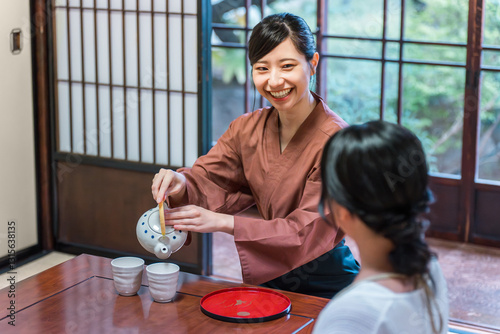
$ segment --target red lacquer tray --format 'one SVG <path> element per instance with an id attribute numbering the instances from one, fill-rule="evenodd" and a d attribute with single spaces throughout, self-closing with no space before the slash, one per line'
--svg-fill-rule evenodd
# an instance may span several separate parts
<path id="1" fill-rule="evenodd" d="M 219 320 L 231 322 L 245 323 L 262 322 L 277 319 L 289 313 L 291 308 L 291 302 L 289 298 L 278 292 L 269 289 L 254 287 L 239 287 L 218 290 L 205 295 L 201 300 L 200 304 L 201 310 L 206 315 Z"/>

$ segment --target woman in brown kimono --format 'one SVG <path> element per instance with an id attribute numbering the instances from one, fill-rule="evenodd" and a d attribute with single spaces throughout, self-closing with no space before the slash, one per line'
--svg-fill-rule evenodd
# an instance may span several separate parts
<path id="1" fill-rule="evenodd" d="M 283 13 L 268 16 L 254 27 L 249 43 L 249 57 L 255 87 L 272 105 L 238 117 L 207 154 L 199 158 L 191 168 L 182 168 L 176 171 L 161 169 L 153 178 L 152 193 L 158 203 L 167 199 L 170 209 L 165 212 L 166 225 L 173 225 L 176 229 L 203 233 L 221 231 L 233 235 L 241 263 L 243 282 L 330 298 L 353 280 L 360 267 L 343 241 L 344 233 L 335 225 L 327 224 L 321 217 L 317 208 L 321 192 L 320 162 L 322 150 L 327 140 L 336 132 L 348 125 L 330 109 L 321 98 L 309 90 L 310 79 L 315 73 L 319 58 L 311 31 L 303 19 L 291 14 Z M 263 218 L 252 218 L 235 215 L 254 204 Z"/>

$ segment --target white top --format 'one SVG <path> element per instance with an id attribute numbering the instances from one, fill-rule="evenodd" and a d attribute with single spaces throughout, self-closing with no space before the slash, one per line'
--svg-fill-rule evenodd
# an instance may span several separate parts
<path id="1" fill-rule="evenodd" d="M 369 279 L 360 281 L 343 290 L 333 299 L 328 304 L 321 312 L 314 327 L 313 334 L 373 334 L 377 333 L 384 334 L 414 334 L 433 333 L 426 302 L 425 290 L 421 288 L 407 293 L 397 293 Z M 432 260 L 430 264 L 430 272 L 435 284 L 436 301 L 439 309 L 436 309 L 436 303 L 432 303 L 432 311 L 436 330 L 439 330 L 439 314 L 441 314 L 443 325 L 439 333 L 448 334 L 448 319 L 449 309 L 446 282 L 437 260 Z"/>

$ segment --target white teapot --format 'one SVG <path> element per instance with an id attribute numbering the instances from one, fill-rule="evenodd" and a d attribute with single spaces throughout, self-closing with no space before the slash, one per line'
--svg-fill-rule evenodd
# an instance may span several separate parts
<path id="1" fill-rule="evenodd" d="M 165 226 L 165 236 L 162 235 L 160 221 L 159 208 L 158 206 L 151 209 L 146 212 L 139 218 L 136 229 L 136 232 L 139 243 L 148 251 L 155 254 L 160 259 L 167 259 L 173 253 L 179 250 L 184 244 L 187 238 L 188 233 L 184 231 L 176 230 L 171 226 Z"/>

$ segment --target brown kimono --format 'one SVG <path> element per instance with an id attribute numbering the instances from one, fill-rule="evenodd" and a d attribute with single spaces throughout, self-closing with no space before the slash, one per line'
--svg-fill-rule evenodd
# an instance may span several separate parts
<path id="1" fill-rule="evenodd" d="M 280 153 L 280 144 L 277 111 L 272 107 L 263 108 L 243 115 L 234 120 L 212 149 L 206 155 L 199 158 L 191 168 L 182 168 L 177 171 L 184 174 L 187 180 L 188 202 L 220 213 L 235 214 L 255 204 L 263 219 L 234 216 L 234 237 L 241 264 L 244 282 L 251 284 L 261 284 L 282 275 L 311 261 L 332 250 L 344 237 L 344 233 L 321 219 L 317 209 L 321 191 L 320 162 L 324 145 L 330 136 L 347 125 L 340 117 L 330 110 L 323 100 L 315 95 L 318 102 L 315 108 L 302 124 L 284 151 Z"/>

